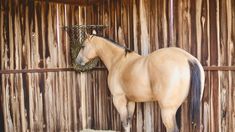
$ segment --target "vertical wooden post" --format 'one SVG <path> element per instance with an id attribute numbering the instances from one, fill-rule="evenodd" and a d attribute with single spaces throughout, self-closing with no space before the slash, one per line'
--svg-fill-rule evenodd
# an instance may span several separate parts
<path id="1" fill-rule="evenodd" d="M 170 0 L 169 5 L 169 14 L 168 12 L 169 20 L 169 44 L 173 46 L 174 42 L 174 0 Z"/>
<path id="2" fill-rule="evenodd" d="M 217 20 L 218 13 L 217 6 L 217 2 L 219 1 L 209 0 L 210 5 L 209 8 L 209 14 L 210 24 L 209 29 L 210 35 L 209 39 L 210 39 L 209 45 L 210 43 L 210 57 L 211 57 L 210 61 L 210 65 L 218 65 L 218 36 L 217 31 L 218 33 Z M 211 73 L 210 83 L 211 85 L 210 89 L 211 93 L 211 110 L 211 120 L 210 124 L 211 126 L 211 130 L 209 131 L 216 131 L 220 129 L 219 126 L 220 122 L 218 121 L 220 120 L 218 116 L 219 114 L 218 112 L 219 108 L 219 96 L 218 77 L 218 71 L 214 71 L 212 72 Z"/>
<path id="3" fill-rule="evenodd" d="M 227 43 L 226 41 L 228 48 L 227 46 L 228 56 L 228 65 L 230 66 L 235 65 L 235 44 L 235 31 L 234 27 L 235 23 L 235 2 L 232 0 L 228 0 L 226 1 L 227 21 Z M 228 76 L 229 83 L 228 94 L 228 108 L 227 108 L 229 112 L 228 116 L 228 120 L 226 123 L 228 131 L 229 130 L 235 130 L 235 88 L 234 90 L 235 84 L 235 71 L 229 71 Z M 230 115 L 232 114 L 233 116 Z"/>
<path id="4" fill-rule="evenodd" d="M 87 115 L 86 110 L 87 112 L 86 105 L 86 85 L 87 79 L 86 81 L 87 75 L 87 73 L 83 72 L 85 73 L 80 73 L 80 85 L 81 93 L 80 91 L 81 95 L 81 106 L 80 110 L 81 108 L 82 122 L 82 129 L 85 129 L 87 124 Z M 85 13 L 85 7 L 79 7 L 79 23 L 80 25 L 85 24 L 85 17 L 86 17 L 84 13 Z"/>

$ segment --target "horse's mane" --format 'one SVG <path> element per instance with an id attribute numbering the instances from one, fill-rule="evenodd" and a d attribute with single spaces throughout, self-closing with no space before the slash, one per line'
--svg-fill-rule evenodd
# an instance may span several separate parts
<path id="1" fill-rule="evenodd" d="M 125 50 L 125 56 L 127 53 L 131 53 L 132 51 L 132 50 L 126 47 L 111 39 L 100 36 L 96 35 L 92 35 L 91 39 L 93 36 L 94 36 L 102 38 L 110 42 L 116 46 L 117 46 Z"/>

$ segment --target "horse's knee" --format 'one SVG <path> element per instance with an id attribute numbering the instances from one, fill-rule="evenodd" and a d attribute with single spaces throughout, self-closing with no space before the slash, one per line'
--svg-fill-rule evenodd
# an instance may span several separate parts
<path id="1" fill-rule="evenodd" d="M 126 97 L 124 95 L 120 95 L 118 96 L 114 96 L 113 99 L 114 106 L 115 106 L 117 110 L 120 115 L 122 123 L 123 128 L 124 126 L 125 132 L 129 132 L 131 127 L 131 118 L 133 114 L 135 105 L 134 103 L 129 104 L 127 101 Z"/>
<path id="2" fill-rule="evenodd" d="M 128 102 L 127 108 L 128 110 L 128 120 L 131 124 L 132 119 L 135 109 L 135 102 Z"/>
<path id="3" fill-rule="evenodd" d="M 121 95 L 122 96 L 114 96 L 113 98 L 113 102 L 115 107 L 120 115 L 121 119 L 121 121 L 125 124 L 129 123 L 127 122 L 128 114 L 127 104 L 127 100 L 125 96 Z"/>

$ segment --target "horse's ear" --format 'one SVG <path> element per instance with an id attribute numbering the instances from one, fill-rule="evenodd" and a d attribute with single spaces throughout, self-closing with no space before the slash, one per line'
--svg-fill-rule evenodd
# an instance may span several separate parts
<path id="1" fill-rule="evenodd" d="M 124 35 L 123 31 L 121 27 L 119 27 L 118 32 L 118 41 L 121 45 L 125 46 L 125 42 Z"/>
<path id="2" fill-rule="evenodd" d="M 97 34 L 95 29 L 94 31 L 93 29 L 92 34 L 96 35 Z"/>
<path id="3" fill-rule="evenodd" d="M 85 32 L 85 38 L 88 39 L 92 38 L 93 35 L 89 34 L 90 33 Z"/>

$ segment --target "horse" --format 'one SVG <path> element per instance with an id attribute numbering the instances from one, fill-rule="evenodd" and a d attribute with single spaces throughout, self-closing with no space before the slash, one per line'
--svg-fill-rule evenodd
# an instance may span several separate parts
<path id="1" fill-rule="evenodd" d="M 142 56 L 115 42 L 109 39 L 95 35 L 87 35 L 78 54 L 76 58 L 76 64 L 84 65 L 91 60 L 97 57 L 99 57 L 106 67 L 108 71 L 108 83 L 109 89 L 112 95 L 112 100 L 115 107 L 120 115 L 121 122 L 126 132 L 129 132 L 131 127 L 132 117 L 135 110 L 135 103 L 138 102 L 157 101 L 160 108 L 162 121 L 168 132 L 179 132 L 175 118 L 177 110 L 189 95 L 190 99 L 190 117 L 192 124 L 197 127 L 198 131 L 200 128 L 200 103 L 203 94 L 205 77 L 203 68 L 199 61 L 192 55 L 180 48 L 172 47 L 159 49 L 146 56 Z"/>

